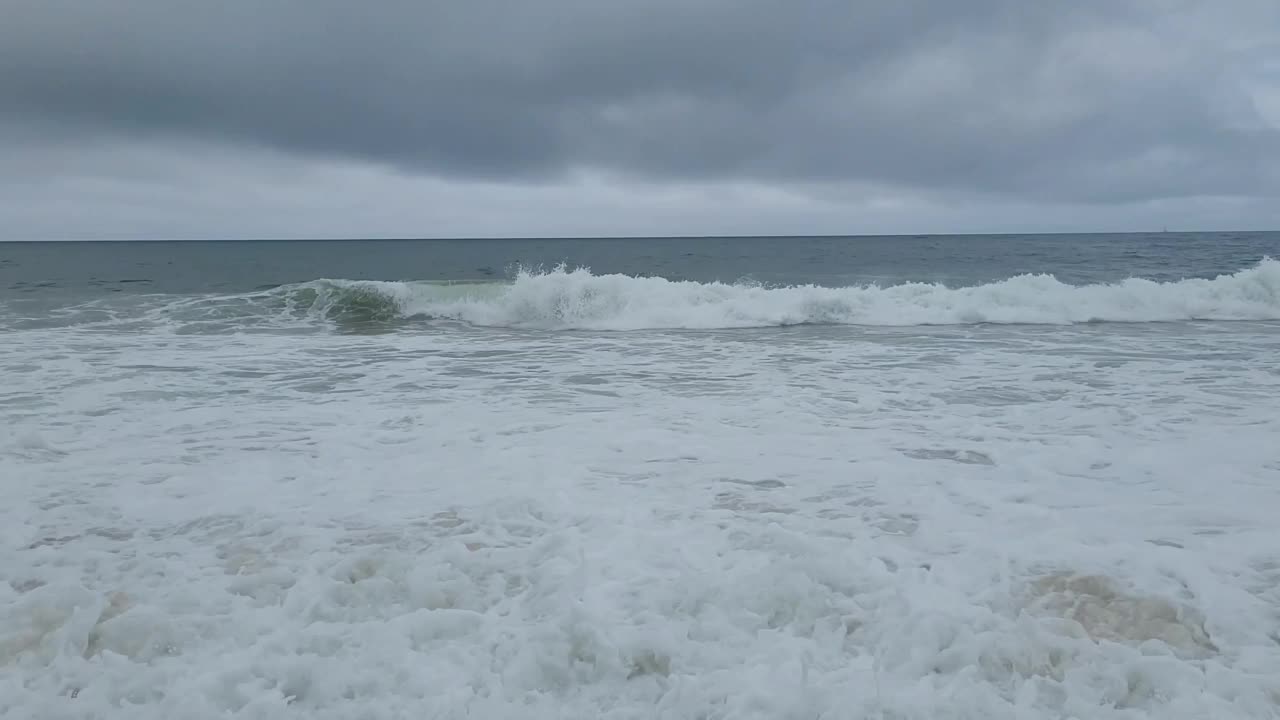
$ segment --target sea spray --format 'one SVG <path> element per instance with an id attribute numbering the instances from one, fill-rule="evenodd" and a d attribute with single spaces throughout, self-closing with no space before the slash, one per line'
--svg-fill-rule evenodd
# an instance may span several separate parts
<path id="1" fill-rule="evenodd" d="M 1136 277 L 1112 284 L 1068 285 L 1049 275 L 1020 275 L 993 283 L 964 287 L 912 282 L 885 286 L 828 287 L 813 285 L 775 286 L 681 281 L 614 274 L 596 275 L 585 269 L 521 270 L 511 283 L 459 283 L 322 280 L 279 288 L 290 300 L 289 304 L 329 318 L 357 317 L 372 320 L 413 317 L 456 320 L 479 326 L 603 330 L 748 328 L 809 324 L 886 326 L 994 324 L 1066 324 L 1100 322 L 1147 322 L 1280 319 L 1280 262 L 1269 258 L 1250 268 L 1215 278 L 1157 282 Z"/>

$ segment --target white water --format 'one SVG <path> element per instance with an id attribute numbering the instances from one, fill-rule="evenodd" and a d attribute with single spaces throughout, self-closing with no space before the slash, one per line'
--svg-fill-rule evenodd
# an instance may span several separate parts
<path id="1" fill-rule="evenodd" d="M 1000 324 L 1033 325 L 1269 320 L 1280 320 L 1280 262 L 1266 257 L 1255 266 L 1210 279 L 1195 278 L 1169 282 L 1132 278 L 1113 284 L 1068 285 L 1049 275 L 1022 275 L 993 283 L 955 287 L 931 283 L 848 286 L 768 286 L 757 283 L 705 283 L 620 275 L 594 275 L 588 269 L 521 270 L 511 282 L 464 281 L 458 282 L 322 279 L 250 293 L 181 296 L 120 294 L 60 307 L 36 307 L 34 316 L 0 304 L 0 328 L 59 325 L 144 327 L 162 332 L 199 333 L 325 326 L 332 321 L 361 323 L 413 319 L 456 321 L 479 327 L 554 330 L 732 329 L 814 325 L 889 327 Z"/>
<path id="2" fill-rule="evenodd" d="M 454 319 L 481 326 L 603 330 L 744 328 L 810 324 L 839 324 L 885 326 L 985 324 L 1065 324 L 1095 322 L 1149 322 L 1195 320 L 1249 320 L 1280 319 L 1280 261 L 1266 259 L 1257 266 L 1213 279 L 1192 279 L 1162 283 L 1136 278 L 1109 285 L 1070 286 L 1046 275 L 1025 275 L 990 284 L 955 288 L 926 283 L 834 288 L 813 286 L 767 287 L 592 274 L 584 269 L 520 273 L 512 284 L 455 285 L 329 280 L 308 285 L 322 292 L 318 306 L 327 309 L 353 292 L 381 295 L 402 315 Z"/>
<path id="3" fill-rule="evenodd" d="M 8 332 L 0 353 L 0 717 L 11 718 L 900 718 L 1275 718 L 1280 704 L 1280 330 L 1275 323 L 882 329 L 825 327 L 688 333 L 562 333 L 455 327 L 377 335 L 180 335 L 68 329 Z M 453 317 L 502 325 L 553 317 L 573 327 L 781 321 L 816 297 L 858 298 L 857 291 L 779 290 L 694 286 L 567 273 L 522 279 L 499 300 L 453 301 Z M 1172 317 L 1183 311 L 1245 316 L 1267 306 L 1275 265 L 1228 279 L 1164 286 L 1136 283 L 1077 292 L 1034 277 L 973 291 L 899 290 L 1057 318 Z M 588 298 L 581 288 L 596 287 L 607 299 L 544 316 L 542 297 Z M 901 317 L 962 317 L 969 310 L 922 303 L 897 310 Z M 1093 300 L 1093 309 L 1025 293 L 1038 286 Z"/>

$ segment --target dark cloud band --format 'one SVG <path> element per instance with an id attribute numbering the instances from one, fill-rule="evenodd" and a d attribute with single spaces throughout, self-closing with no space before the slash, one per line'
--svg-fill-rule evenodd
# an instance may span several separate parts
<path id="1" fill-rule="evenodd" d="M 584 167 L 652 179 L 740 179 L 765 182 L 859 181 L 1088 202 L 1117 202 L 1189 195 L 1267 195 L 1277 191 L 1278 131 L 1257 113 L 1242 75 L 1280 33 L 1280 5 L 1245 0 L 1226 6 L 1146 0 L 1026 3 L 1011 0 L 794 3 L 768 0 L 680 2 L 385 2 L 366 7 L 332 0 L 257 2 L 23 0 L 10 3 L 0 28 L 0 96 L 11 123 L 76 133 L 173 134 L 263 145 L 296 153 L 363 158 L 442 177 L 536 180 Z"/>

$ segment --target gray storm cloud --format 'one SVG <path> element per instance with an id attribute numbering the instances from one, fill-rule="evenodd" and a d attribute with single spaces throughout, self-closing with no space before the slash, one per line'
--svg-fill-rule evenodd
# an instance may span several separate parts
<path id="1" fill-rule="evenodd" d="M 255 2 L 5 0 L 0 28 L 0 142 L 28 150 L 92 138 L 184 140 L 263 148 L 298 156 L 372 161 L 430 177 L 524 183 L 554 182 L 577 170 L 600 171 L 639 181 L 739 181 L 782 184 L 876 183 L 921 192 L 965 192 L 1012 200 L 1109 204 L 1194 196 L 1269 197 L 1280 187 L 1273 159 L 1280 156 L 1280 3 L 1265 1 L 1128 0 L 1034 3 L 1009 0 L 702 1 L 386 2 L 365 5 L 329 0 Z"/>

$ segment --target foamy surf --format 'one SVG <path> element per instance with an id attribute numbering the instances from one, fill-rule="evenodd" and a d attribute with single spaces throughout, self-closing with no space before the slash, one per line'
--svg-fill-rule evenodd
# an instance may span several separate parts
<path id="1" fill-rule="evenodd" d="M 1273 718 L 1280 699 L 1280 538 L 1275 528 L 1280 337 L 1248 324 L 1137 337 L 1111 333 L 1086 348 L 1050 333 L 1033 345 L 1004 341 L 999 327 L 972 342 L 939 345 L 893 335 L 854 340 L 829 332 L 789 332 L 768 343 L 758 337 L 590 333 L 414 332 L 352 339 L 335 333 L 204 335 L 27 331 L 0 345 L 0 366 L 8 368 L 0 435 L 0 718 L 390 718 L 422 716 L 497 718 L 974 718 L 1180 720 Z"/>
<path id="2" fill-rule="evenodd" d="M 962 322 L 1047 317 L 1056 323 L 1104 318 L 1269 317 L 1274 304 L 1274 247 L 1227 248 L 1231 261 L 1200 263 L 1227 239 L 1208 238 L 1168 263 L 1132 263 L 1162 281 L 1202 272 L 1204 281 L 1092 284 L 1124 277 L 1103 259 L 1071 276 L 1059 260 L 1000 267 L 1061 269 L 1059 277 L 1023 276 L 981 286 L 976 255 L 965 269 L 903 265 L 901 276 L 969 278 L 960 286 L 888 284 L 853 287 L 799 267 L 766 267 L 774 252 L 743 263 L 815 286 L 689 283 L 560 269 L 517 274 L 508 283 L 355 282 L 331 279 L 273 286 L 260 274 L 143 289 L 47 288 L 3 299 L 22 321 L 0 329 L 0 718 L 178 718 L 649 718 L 979 718 L 1127 720 L 1275 719 L 1280 705 L 1280 472 L 1273 441 L 1280 435 L 1280 322 L 1187 322 L 1081 328 L 1056 325 L 839 332 L 823 326 L 741 332 L 517 332 L 498 328 L 739 327 L 767 322 Z M 458 277 L 487 266 L 469 256 L 446 267 L 447 247 L 412 253 L 433 275 Z M 409 262 L 334 263 L 359 277 L 400 277 Z M 672 260 L 612 265 L 639 273 L 682 270 Z M 231 247 L 246 267 L 284 249 Z M 299 278 L 342 276 L 339 269 L 288 269 Z M 352 260 L 367 247 L 311 249 Z M 714 270 L 738 278 L 749 267 Z"/>
<path id="3" fill-rule="evenodd" d="M 279 288 L 292 305 L 328 317 L 353 317 L 377 320 L 414 317 L 456 320 L 479 326 L 551 329 L 629 330 L 650 329 L 724 329 L 814 324 L 887 326 L 998 324 L 1064 324 L 1107 322 L 1157 322 L 1211 320 L 1280 320 L 1280 262 L 1267 258 L 1256 266 L 1214 278 L 1159 282 L 1134 277 L 1114 284 L 1072 286 L 1049 275 L 1024 275 L 968 288 L 928 283 L 826 287 L 814 285 L 772 287 L 755 284 L 705 283 L 613 274 L 595 275 L 586 269 L 522 270 L 511 283 L 449 283 L 324 280 Z"/>

